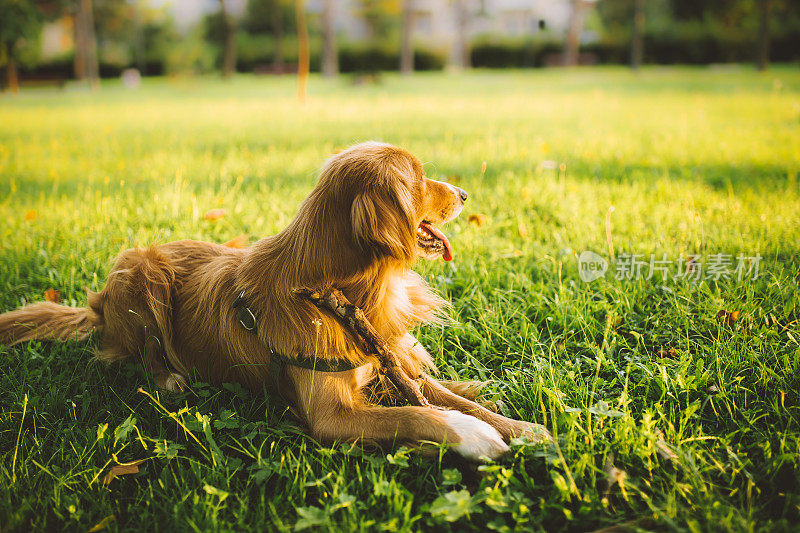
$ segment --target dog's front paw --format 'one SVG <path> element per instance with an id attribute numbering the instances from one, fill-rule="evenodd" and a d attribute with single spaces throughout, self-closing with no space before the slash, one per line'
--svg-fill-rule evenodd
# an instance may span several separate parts
<path id="1" fill-rule="evenodd" d="M 553 441 L 552 436 L 548 430 L 543 426 L 544 425 L 526 422 L 519 422 L 519 426 L 515 429 L 513 437 L 520 438 L 518 437 L 524 438 L 534 443 L 547 443 Z"/>
<path id="2" fill-rule="evenodd" d="M 495 460 L 507 452 L 509 448 L 498 431 L 488 424 L 476 418 L 457 411 L 445 411 L 445 422 L 455 435 L 454 450 L 466 459 L 475 462 L 483 462 L 487 460 Z"/>

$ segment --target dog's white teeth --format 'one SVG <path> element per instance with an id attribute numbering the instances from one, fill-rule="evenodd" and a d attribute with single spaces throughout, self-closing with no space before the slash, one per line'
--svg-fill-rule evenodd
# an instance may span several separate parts
<path id="1" fill-rule="evenodd" d="M 418 226 L 417 231 L 416 230 L 417 235 L 425 239 L 433 239 L 436 237 L 426 229 L 421 226 Z"/>

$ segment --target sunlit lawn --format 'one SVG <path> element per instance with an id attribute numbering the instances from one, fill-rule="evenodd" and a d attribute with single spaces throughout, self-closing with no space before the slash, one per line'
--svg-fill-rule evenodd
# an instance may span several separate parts
<path id="1" fill-rule="evenodd" d="M 516 444 L 508 458 L 476 470 L 443 453 L 438 459 L 402 451 L 320 446 L 265 395 L 195 383 L 193 395 L 164 395 L 135 364 L 106 368 L 90 359 L 95 342 L 66 345 L 36 343 L 0 351 L 0 530 L 85 530 L 102 522 L 111 530 L 223 530 L 327 528 L 332 530 L 505 529 L 588 530 L 621 523 L 640 528 L 705 530 L 794 529 L 800 519 L 800 339 L 798 282 L 800 278 L 800 71 L 779 67 L 764 75 L 742 70 L 650 69 L 637 76 L 621 69 L 418 75 L 407 79 L 385 74 L 378 84 L 356 85 L 346 76 L 333 83 L 312 77 L 307 105 L 297 105 L 292 78 L 242 77 L 228 83 L 215 79 L 149 80 L 136 92 L 109 81 L 100 93 L 37 91 L 0 99 L 0 312 L 42 298 L 46 289 L 57 289 L 66 303 L 85 304 L 84 286 L 99 290 L 115 254 L 131 246 L 188 238 L 224 242 L 244 233 L 251 241 L 283 229 L 314 182 L 316 170 L 333 151 L 362 140 L 380 139 L 406 147 L 423 159 L 429 176 L 457 183 L 471 194 L 465 213 L 448 227 L 456 260 L 417 265 L 428 281 L 454 303 L 453 326 L 422 328 L 418 333 L 446 377 L 494 380 L 488 393 L 506 415 L 546 424 L 557 438 L 551 447 Z M 605 276 L 588 284 L 579 277 L 578 254 L 590 249 L 612 262 Z M 143 459 L 138 472 L 102 483 L 111 465 Z M 651 256 L 670 271 L 648 278 Z M 727 257 L 727 276 L 708 276 L 711 268 Z M 630 253 L 645 264 L 627 280 Z M 227 210 L 219 221 L 203 219 L 214 207 Z"/>

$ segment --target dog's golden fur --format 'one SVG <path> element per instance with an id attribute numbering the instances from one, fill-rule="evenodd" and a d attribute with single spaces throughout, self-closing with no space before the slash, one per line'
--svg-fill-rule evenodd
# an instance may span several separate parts
<path id="1" fill-rule="evenodd" d="M 88 308 L 78 309 L 43 302 L 0 315 L 0 341 L 12 344 L 32 339 L 81 339 L 94 330 L 102 331 L 102 346 L 97 356 L 106 363 L 136 356 L 152 371 L 160 387 L 179 389 L 189 377 L 217 383 L 235 381 L 255 389 L 270 385 L 270 348 L 289 357 L 300 354 L 346 359 L 363 364 L 350 372 L 323 373 L 288 365 L 279 386 L 315 437 L 325 441 L 367 439 L 382 442 L 448 441 L 469 458 L 498 455 L 506 451 L 496 432 L 506 440 L 518 434 L 547 433 L 528 423 L 507 419 L 473 402 L 476 385 L 437 381 L 428 375 L 434 369 L 431 357 L 408 332 L 417 325 L 435 320 L 444 303 L 409 266 L 419 256 L 431 258 L 443 254 L 420 240 L 418 226 L 448 222 L 460 212 L 467 193 L 449 185 L 427 179 L 417 158 L 401 148 L 374 142 L 355 146 L 332 157 L 323 168 L 318 183 L 286 229 L 245 249 L 188 240 L 126 251 L 119 256 L 102 291 L 88 294 Z M 326 287 L 335 286 L 364 311 L 368 319 L 397 352 L 408 375 L 422 376 L 424 394 L 435 404 L 473 415 L 465 417 L 452 411 L 413 407 L 377 407 L 366 401 L 366 392 L 377 385 L 377 362 L 362 351 L 362 345 L 336 319 L 291 294 L 294 286 Z M 245 330 L 239 322 L 232 302 L 242 289 L 259 321 L 256 333 Z"/>

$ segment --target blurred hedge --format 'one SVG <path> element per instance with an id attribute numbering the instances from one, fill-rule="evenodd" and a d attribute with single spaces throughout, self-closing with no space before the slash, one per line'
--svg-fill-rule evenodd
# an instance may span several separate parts
<path id="1" fill-rule="evenodd" d="M 400 63 L 400 52 L 396 48 L 386 45 L 381 46 L 354 44 L 343 45 L 339 50 L 339 67 L 341 72 L 372 72 L 398 70 Z M 434 50 L 417 47 L 414 52 L 414 69 L 419 70 L 442 70 L 447 62 L 444 54 Z"/>
<path id="2" fill-rule="evenodd" d="M 561 43 L 557 42 L 528 40 L 522 39 L 506 39 L 484 38 L 476 41 L 471 47 L 471 63 L 472 67 L 496 68 L 511 68 L 540 67 L 544 66 L 544 60 L 547 55 L 561 52 L 563 48 Z"/>
<path id="3" fill-rule="evenodd" d="M 220 51 L 214 46 L 200 40 L 187 38 L 181 43 L 171 48 L 163 59 L 157 60 L 150 58 L 145 62 L 143 75 L 181 74 L 192 73 L 198 74 L 211 72 L 218 67 Z M 396 48 L 386 44 L 366 45 L 358 43 L 344 43 L 339 49 L 339 66 L 342 73 L 368 73 L 399 70 L 400 54 Z M 237 42 L 237 68 L 239 72 L 269 71 L 274 61 L 275 45 L 272 36 L 253 36 L 241 33 Z M 42 79 L 65 80 L 72 79 L 74 75 L 74 59 L 72 54 L 68 54 L 32 66 L 21 66 L 20 71 L 24 79 Z M 417 47 L 415 51 L 414 64 L 416 70 L 442 70 L 446 63 L 446 54 L 437 50 Z M 287 70 L 297 65 L 297 42 L 292 35 L 283 41 L 283 57 Z M 128 65 L 100 61 L 100 75 L 105 78 L 118 77 Z M 313 72 L 321 69 L 321 42 L 313 39 L 310 44 L 310 67 Z"/>
<path id="4" fill-rule="evenodd" d="M 698 23 L 688 23 L 646 31 L 644 39 L 644 62 L 654 64 L 702 64 L 736 62 L 753 62 L 756 52 L 755 36 L 751 33 L 728 28 L 724 29 L 711 27 Z M 496 68 L 512 68 L 541 67 L 563 52 L 563 43 L 554 41 L 542 41 L 519 39 L 483 38 L 474 42 L 471 48 L 471 61 L 473 67 Z M 630 56 L 630 43 L 628 35 L 619 35 L 612 38 L 606 38 L 594 43 L 582 45 L 580 51 L 597 63 L 627 63 Z M 800 61 L 800 26 L 773 35 L 771 39 L 770 54 L 772 61 L 785 62 Z"/>
<path id="5" fill-rule="evenodd" d="M 750 32 L 695 22 L 669 25 L 663 28 L 648 29 L 645 35 L 644 50 L 645 64 L 700 64 L 753 61 L 756 50 L 755 36 Z M 563 43 L 558 41 L 492 37 L 475 39 L 471 47 L 471 66 L 486 68 L 536 68 L 559 61 L 559 55 L 563 53 Z M 221 50 L 196 36 L 192 36 L 160 53 L 147 54 L 143 75 L 156 75 L 191 72 L 200 73 L 213 71 L 218 66 Z M 398 71 L 400 60 L 398 46 L 388 43 L 378 44 L 342 43 L 339 49 L 340 72 Z M 268 70 L 274 60 L 275 42 L 271 35 L 252 35 L 241 31 L 237 38 L 237 70 L 244 72 Z M 581 47 L 581 56 L 593 63 L 610 64 L 628 63 L 630 50 L 629 36 L 621 33 Z M 783 27 L 771 37 L 770 57 L 773 62 L 800 62 L 800 23 L 795 27 Z M 20 70 L 23 79 L 72 79 L 74 71 L 73 56 L 68 54 L 34 66 L 22 64 Z M 442 70 L 446 63 L 446 52 L 437 49 L 416 47 L 414 61 L 416 70 Z M 294 35 L 287 35 L 283 43 L 284 62 L 290 70 L 297 62 L 297 44 Z M 310 46 L 311 69 L 318 72 L 321 62 L 321 39 L 312 39 Z M 118 77 L 125 65 L 101 61 L 100 72 L 103 77 Z"/>
<path id="6" fill-rule="evenodd" d="M 384 43 L 375 44 L 343 43 L 339 46 L 338 55 L 339 68 L 341 72 L 372 72 L 398 70 L 400 62 L 400 53 L 396 46 Z M 242 72 L 250 72 L 272 64 L 274 60 L 275 48 L 274 38 L 268 35 L 254 36 L 243 34 L 237 41 L 238 48 L 237 69 Z M 416 70 L 442 70 L 447 60 L 445 54 L 432 49 L 417 47 L 415 51 L 414 65 Z M 282 45 L 284 62 L 288 65 L 297 64 L 297 42 L 293 35 L 285 39 Z M 310 43 L 310 67 L 312 71 L 319 71 L 321 67 L 322 42 L 313 39 Z"/>

